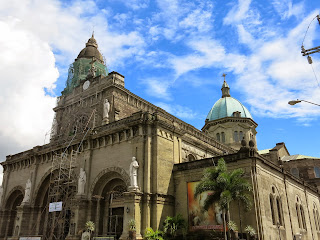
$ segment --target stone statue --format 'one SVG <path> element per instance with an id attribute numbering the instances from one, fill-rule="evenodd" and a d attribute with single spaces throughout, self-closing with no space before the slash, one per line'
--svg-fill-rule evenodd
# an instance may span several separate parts
<path id="1" fill-rule="evenodd" d="M 78 194 L 84 194 L 86 179 L 86 174 L 83 168 L 80 168 L 80 171 L 78 181 Z"/>
<path id="2" fill-rule="evenodd" d="M 103 105 L 103 117 L 104 119 L 108 119 L 109 118 L 110 104 L 108 100 L 109 99 L 105 99 L 105 101 Z"/>
<path id="3" fill-rule="evenodd" d="M 29 179 L 28 178 L 25 189 L 25 193 L 22 203 L 26 203 L 30 201 L 31 189 L 31 180 Z"/>
<path id="4" fill-rule="evenodd" d="M 135 157 L 132 157 L 132 162 L 131 162 L 129 171 L 130 173 L 130 182 L 131 186 L 129 187 L 136 189 L 138 188 L 137 181 L 137 173 L 139 166 L 139 165 Z"/>
<path id="5" fill-rule="evenodd" d="M 2 204 L 2 202 L 3 190 L 3 186 L 1 184 L 0 189 L 0 208 Z"/>

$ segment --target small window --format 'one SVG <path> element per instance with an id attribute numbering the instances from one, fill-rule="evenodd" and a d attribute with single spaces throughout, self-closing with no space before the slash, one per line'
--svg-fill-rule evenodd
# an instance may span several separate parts
<path id="1" fill-rule="evenodd" d="M 233 117 L 241 117 L 241 112 L 235 111 L 237 112 L 233 112 Z"/>
<path id="2" fill-rule="evenodd" d="M 217 141 L 220 141 L 220 133 L 217 133 L 216 136 Z"/>
<path id="3" fill-rule="evenodd" d="M 223 131 L 221 134 L 222 142 L 225 143 L 225 133 Z"/>
<path id="4" fill-rule="evenodd" d="M 244 136 L 243 132 L 241 130 L 239 133 L 239 141 L 243 141 L 242 140 Z"/>
<path id="5" fill-rule="evenodd" d="M 238 131 L 234 131 L 234 142 L 238 142 L 239 141 L 238 136 Z"/>
<path id="6" fill-rule="evenodd" d="M 189 154 L 187 158 L 189 162 L 192 161 L 196 160 L 194 156 L 191 154 Z"/>
<path id="7" fill-rule="evenodd" d="M 320 178 L 320 168 L 318 167 L 314 167 L 315 177 L 316 178 Z"/>
<path id="8" fill-rule="evenodd" d="M 299 172 L 298 168 L 292 168 L 291 170 L 291 174 L 296 177 L 299 178 Z"/>

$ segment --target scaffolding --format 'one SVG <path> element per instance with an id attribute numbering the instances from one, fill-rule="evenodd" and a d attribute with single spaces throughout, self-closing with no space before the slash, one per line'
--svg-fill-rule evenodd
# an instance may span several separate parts
<path id="1" fill-rule="evenodd" d="M 44 234 L 44 239 L 56 240 L 65 239 L 69 232 L 71 216 L 72 201 L 76 193 L 77 185 L 77 181 L 75 173 L 76 161 L 78 152 L 72 150 L 70 154 L 65 153 L 53 155 L 49 189 L 48 192 L 48 206 L 47 211 L 49 211 L 48 216 L 48 224 L 51 225 L 48 229 L 50 230 Z"/>
<path id="2" fill-rule="evenodd" d="M 43 239 L 48 240 L 64 240 L 69 233 L 71 225 L 72 213 L 72 208 L 75 203 L 75 198 L 77 191 L 77 175 L 75 171 L 78 164 L 77 161 L 77 155 L 80 153 L 83 141 L 88 133 L 94 128 L 94 118 L 96 110 L 94 109 L 86 123 L 80 129 L 76 129 L 73 137 L 70 141 L 68 145 L 62 153 L 53 154 L 51 169 L 50 179 L 48 191 L 48 201 L 46 207 L 42 213 L 47 215 L 47 230 L 43 234 Z M 70 150 L 72 143 L 78 134 L 82 135 L 82 138 L 76 150 Z M 93 125 L 90 129 L 89 124 L 93 118 Z"/>

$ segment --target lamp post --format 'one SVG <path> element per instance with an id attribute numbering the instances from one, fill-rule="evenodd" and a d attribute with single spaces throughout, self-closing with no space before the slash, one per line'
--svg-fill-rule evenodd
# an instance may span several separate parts
<path id="1" fill-rule="evenodd" d="M 317 105 L 315 106 L 320 106 L 320 104 L 314 103 L 309 101 L 303 100 L 296 99 L 298 100 L 293 100 L 288 102 L 289 105 L 294 105 L 298 103 L 305 102 L 309 103 L 310 104 Z"/>

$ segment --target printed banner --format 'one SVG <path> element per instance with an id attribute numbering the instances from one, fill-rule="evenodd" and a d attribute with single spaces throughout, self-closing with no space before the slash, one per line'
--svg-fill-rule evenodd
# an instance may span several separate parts
<path id="1" fill-rule="evenodd" d="M 197 196 L 196 199 L 194 195 L 196 187 L 200 182 L 188 182 L 188 202 L 189 230 L 208 229 L 223 230 L 223 217 L 222 212 L 219 207 L 217 203 L 213 204 L 206 212 L 204 209 L 204 202 L 207 196 L 212 195 L 212 191 L 203 192 L 203 193 Z"/>

